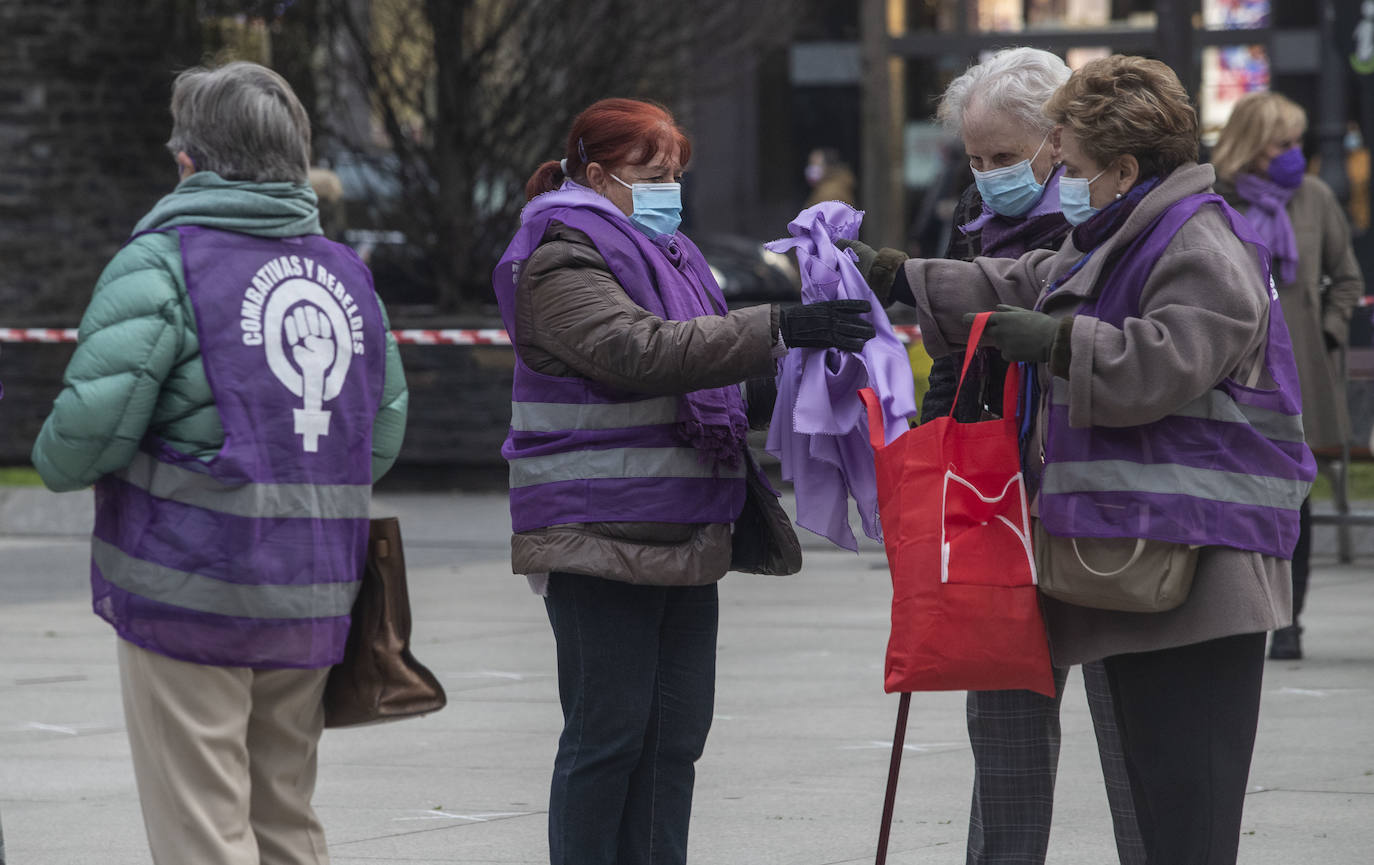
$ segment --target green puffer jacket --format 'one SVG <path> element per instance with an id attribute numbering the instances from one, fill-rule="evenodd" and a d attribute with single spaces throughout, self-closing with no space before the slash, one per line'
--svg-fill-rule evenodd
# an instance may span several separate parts
<path id="1" fill-rule="evenodd" d="M 66 369 L 62 389 L 33 447 L 32 462 L 48 487 L 56 491 L 78 490 L 130 463 L 146 433 L 156 434 L 178 451 L 209 461 L 223 447 L 224 433 L 200 356 L 193 309 L 186 287 L 176 232 L 138 235 L 113 258 L 100 277 L 80 325 L 77 348 Z M 197 172 L 183 181 L 141 220 L 134 232 L 195 225 L 265 237 L 286 237 L 320 233 L 315 193 L 306 185 L 225 181 L 212 172 Z M 383 400 L 373 426 L 372 471 L 374 481 L 390 469 L 400 449 L 405 429 L 408 395 L 398 347 L 388 327 L 386 368 Z"/>

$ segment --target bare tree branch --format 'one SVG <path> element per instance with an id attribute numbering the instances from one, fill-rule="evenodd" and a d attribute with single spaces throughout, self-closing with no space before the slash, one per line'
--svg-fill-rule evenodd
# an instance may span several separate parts
<path id="1" fill-rule="evenodd" d="M 347 39 L 359 59 L 359 71 L 329 70 L 334 75 L 361 75 L 387 146 L 380 155 L 370 141 L 350 140 L 346 146 L 377 164 L 389 164 L 405 198 L 388 218 L 422 247 L 434 267 L 439 307 L 449 311 L 490 302 L 489 273 L 517 222 L 526 178 L 543 161 L 564 156 L 566 131 L 578 110 L 607 95 L 652 98 L 679 110 L 704 83 L 727 87 L 731 80 L 717 69 L 739 69 L 734 60 L 785 43 L 788 20 L 798 0 L 697 0 L 686 16 L 664 14 L 663 7 L 632 0 L 371 0 L 372 22 L 360 20 L 353 10 L 362 0 L 317 0 L 337 31 Z M 387 21 L 386 34 L 379 34 L 377 19 Z"/>

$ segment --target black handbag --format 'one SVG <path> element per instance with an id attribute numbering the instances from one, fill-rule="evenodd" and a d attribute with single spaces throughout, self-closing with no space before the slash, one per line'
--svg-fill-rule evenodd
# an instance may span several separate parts
<path id="1" fill-rule="evenodd" d="M 329 673 L 324 696 L 325 727 L 353 726 L 412 717 L 437 711 L 446 705 L 446 692 L 431 671 L 414 658 L 410 650 L 411 617 L 399 523 L 395 517 L 370 520 L 368 550 L 360 590 L 354 604 L 344 657 Z"/>
<path id="2" fill-rule="evenodd" d="M 790 575 L 799 571 L 802 564 L 801 547 L 790 518 L 780 504 L 777 497 L 766 485 L 758 465 L 753 456 L 746 451 L 746 496 L 742 512 L 733 525 L 730 571 L 774 575 Z"/>

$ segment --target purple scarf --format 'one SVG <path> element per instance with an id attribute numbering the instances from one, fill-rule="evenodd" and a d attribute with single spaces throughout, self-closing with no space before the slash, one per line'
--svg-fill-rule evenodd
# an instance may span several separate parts
<path id="1" fill-rule="evenodd" d="M 957 227 L 966 235 L 981 230 L 980 256 L 1018 258 L 1029 250 L 1045 247 L 1068 232 L 1069 226 L 1061 211 L 1059 196 L 1059 180 L 1064 170 L 1062 166 L 1056 166 L 1051 172 L 1039 201 L 1025 214 L 1019 217 L 1007 217 L 994 213 L 984 201 L 981 214 L 972 221 Z"/>
<path id="2" fill-rule="evenodd" d="M 699 249 L 684 235 L 678 233 L 655 243 L 631 224 L 622 212 L 601 195 L 567 180 L 559 190 L 534 197 L 521 213 L 522 225 L 501 261 L 525 262 L 542 241 L 550 222 L 558 221 L 589 234 L 632 301 L 667 320 L 686 321 L 703 315 L 723 315 L 728 312 L 724 297 Z M 729 468 L 739 467 L 747 444 L 747 421 L 742 396 L 737 385 L 694 391 L 680 396 L 677 427 L 682 437 L 706 458 Z M 512 290 L 517 276 L 513 268 L 498 266 L 494 280 L 510 280 Z M 626 277 L 647 272 L 647 285 Z"/>
<path id="3" fill-rule="evenodd" d="M 1298 187 L 1288 188 L 1251 173 L 1242 173 L 1235 177 L 1236 190 L 1239 197 L 1251 205 L 1245 215 L 1275 260 L 1281 283 L 1291 283 L 1297 279 L 1298 250 L 1295 234 L 1286 206 Z"/>
<path id="4" fill-rule="evenodd" d="M 1122 199 L 1117 199 L 1074 229 L 1072 239 L 1075 248 L 1084 253 L 1091 252 L 1119 230 L 1126 220 L 1147 194 L 1159 184 L 1159 178 L 1153 177 L 1137 183 Z"/>
<path id="5" fill-rule="evenodd" d="M 840 547 L 857 551 L 857 541 L 849 525 L 849 497 L 855 499 L 867 537 L 882 539 L 878 517 L 875 465 L 867 430 L 867 417 L 857 391 L 871 386 L 881 400 L 888 443 L 909 428 L 908 418 L 916 413 L 913 379 L 908 354 L 851 258 L 834 247 L 833 238 L 856 238 L 863 214 L 840 202 L 826 201 L 802 211 L 788 227 L 792 238 L 766 244 L 775 253 L 795 249 L 802 272 L 802 299 L 806 302 L 863 298 L 874 305 L 868 317 L 878 334 L 857 354 L 831 349 L 790 349 L 778 376 L 778 394 L 765 448 L 781 460 L 783 477 L 794 483 L 798 525 L 824 536 Z"/>

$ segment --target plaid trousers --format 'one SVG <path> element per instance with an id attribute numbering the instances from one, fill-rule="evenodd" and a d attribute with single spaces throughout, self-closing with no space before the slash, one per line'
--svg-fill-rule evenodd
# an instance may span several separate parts
<path id="1" fill-rule="evenodd" d="M 966 861 L 970 865 L 1044 865 L 1052 817 L 1054 788 L 1061 739 L 1060 706 L 1069 668 L 1055 668 L 1056 697 L 1052 698 L 1027 690 L 977 691 L 967 694 L 967 720 L 975 765 L 975 771 Z M 1124 865 L 1146 865 L 1145 852 L 1137 824 L 1130 785 L 1105 670 L 1100 661 L 1083 665 L 1083 676 L 1096 735 L 1120 862 Z"/>

